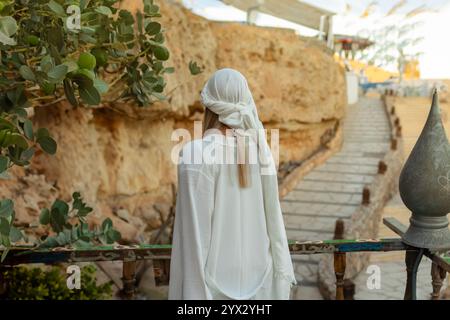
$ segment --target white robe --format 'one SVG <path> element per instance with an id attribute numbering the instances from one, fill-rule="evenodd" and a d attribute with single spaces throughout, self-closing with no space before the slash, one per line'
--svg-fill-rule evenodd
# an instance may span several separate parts
<path id="1" fill-rule="evenodd" d="M 250 164 L 250 186 L 244 189 L 239 186 L 236 164 L 218 164 L 216 160 L 221 152 L 235 152 L 235 138 L 218 134 L 210 134 L 199 140 L 191 141 L 184 146 L 180 154 L 181 160 L 178 166 L 178 190 L 173 238 L 173 244 L 170 268 L 169 299 L 179 299 L 183 300 L 198 299 L 202 300 L 211 299 L 289 299 L 290 289 L 296 282 L 291 261 L 285 264 L 286 259 L 275 260 L 276 255 L 289 254 L 287 244 L 272 250 L 268 228 L 281 228 L 285 239 L 284 224 L 277 194 L 269 195 L 272 206 L 270 210 L 276 214 L 269 217 L 276 220 L 266 225 L 267 214 L 265 210 L 261 179 L 276 179 L 276 175 L 261 177 L 258 164 Z M 203 163 L 192 163 L 194 159 L 193 152 L 197 158 L 204 150 L 208 150 L 205 154 L 214 155 L 203 159 Z"/>

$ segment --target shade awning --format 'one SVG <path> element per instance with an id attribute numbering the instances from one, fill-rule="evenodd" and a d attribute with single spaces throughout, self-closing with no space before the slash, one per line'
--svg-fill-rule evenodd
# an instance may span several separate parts
<path id="1" fill-rule="evenodd" d="M 283 19 L 311 28 L 317 30 L 329 30 L 329 19 L 324 19 L 321 17 L 329 17 L 335 15 L 335 13 L 297 0 L 221 0 L 226 4 L 230 5 L 247 12 L 253 9 L 263 13 L 268 14 Z"/>

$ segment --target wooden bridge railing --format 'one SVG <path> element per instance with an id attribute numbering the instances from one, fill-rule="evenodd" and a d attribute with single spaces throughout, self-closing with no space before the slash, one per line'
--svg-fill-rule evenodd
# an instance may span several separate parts
<path id="1" fill-rule="evenodd" d="M 98 246 L 86 249 L 73 249 L 63 248 L 31 250 L 27 247 L 12 248 L 5 260 L 0 266 L 9 267 L 22 264 L 41 263 L 46 264 L 109 261 L 123 261 L 123 292 L 125 297 L 132 298 L 135 290 L 136 260 L 153 260 L 155 275 L 161 282 L 168 282 L 169 269 L 171 250 L 171 245 L 149 245 L 143 244 L 134 246 Z M 409 246 L 403 243 L 400 238 L 393 239 L 365 240 L 357 240 L 337 239 L 333 240 L 300 242 L 296 241 L 289 241 L 290 250 L 292 255 L 316 254 L 334 254 L 334 270 L 336 277 L 336 300 L 344 300 L 344 282 L 346 263 L 346 254 L 353 252 L 373 252 L 406 251 L 407 277 L 407 285 L 405 293 L 405 299 L 415 299 L 416 271 L 410 263 L 421 249 Z M 450 255 L 444 255 L 434 254 L 425 250 L 424 255 L 432 260 L 432 283 L 433 289 L 432 298 L 437 300 L 446 273 L 450 273 Z M 395 220 L 390 218 L 384 221 L 387 226 L 400 235 L 405 231 L 406 227 Z"/>

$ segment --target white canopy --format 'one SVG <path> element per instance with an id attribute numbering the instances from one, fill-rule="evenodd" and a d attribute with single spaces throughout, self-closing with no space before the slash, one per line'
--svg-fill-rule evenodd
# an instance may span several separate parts
<path id="1" fill-rule="evenodd" d="M 280 18 L 317 30 L 329 33 L 331 27 L 330 18 L 336 13 L 296 0 L 221 0 L 226 4 L 233 6 L 243 11 L 250 12 L 254 10 Z"/>

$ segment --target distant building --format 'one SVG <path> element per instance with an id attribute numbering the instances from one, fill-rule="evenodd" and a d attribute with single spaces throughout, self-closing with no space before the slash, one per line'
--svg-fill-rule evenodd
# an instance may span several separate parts
<path id="1" fill-rule="evenodd" d="M 361 51 L 374 44 L 374 42 L 362 37 L 346 35 L 334 35 L 334 50 L 340 57 L 353 60 L 355 58 L 356 52 Z"/>

